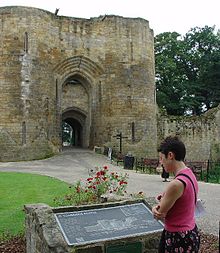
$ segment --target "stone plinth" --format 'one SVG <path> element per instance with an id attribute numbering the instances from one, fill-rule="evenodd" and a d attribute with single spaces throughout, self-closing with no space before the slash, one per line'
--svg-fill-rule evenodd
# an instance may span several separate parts
<path id="1" fill-rule="evenodd" d="M 141 244 L 142 249 L 142 253 L 156 253 L 158 248 L 159 240 L 160 236 L 160 232 L 155 232 L 147 234 L 130 236 L 129 238 L 118 238 L 118 239 L 101 241 L 82 245 L 68 245 L 64 237 L 57 221 L 55 217 L 55 213 L 62 213 L 75 211 L 79 211 L 98 208 L 121 205 L 122 204 L 130 204 L 138 202 L 130 201 L 122 201 L 118 202 L 112 203 L 107 203 L 85 206 L 75 206 L 55 208 L 51 208 L 49 205 L 41 204 L 25 205 L 26 219 L 26 239 L 27 243 L 26 248 L 26 253 L 50 253 L 54 252 L 61 253 L 105 253 L 107 248 L 112 248 L 113 246 L 120 245 L 120 247 L 124 247 L 122 245 Z"/>

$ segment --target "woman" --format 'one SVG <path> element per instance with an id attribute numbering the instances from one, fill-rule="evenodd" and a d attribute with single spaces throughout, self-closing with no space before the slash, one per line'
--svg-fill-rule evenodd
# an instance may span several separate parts
<path id="1" fill-rule="evenodd" d="M 163 194 L 158 196 L 157 198 L 159 202 L 157 206 L 153 207 L 152 211 L 155 219 L 164 220 L 165 227 L 161 237 L 158 253 L 195 253 L 199 252 L 200 238 L 197 227 L 195 223 L 194 210 L 195 212 L 195 204 L 198 193 L 198 183 L 193 173 L 184 163 L 186 151 L 184 143 L 176 137 L 169 136 L 161 143 L 158 150 L 160 157 L 160 163 L 168 173 L 174 173 L 175 177 L 168 185 L 167 188 Z"/>

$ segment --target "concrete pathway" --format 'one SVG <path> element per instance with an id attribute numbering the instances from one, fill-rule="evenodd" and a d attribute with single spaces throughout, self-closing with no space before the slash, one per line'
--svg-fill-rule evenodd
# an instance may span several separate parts
<path id="1" fill-rule="evenodd" d="M 143 191 L 147 197 L 155 197 L 164 190 L 168 183 L 164 183 L 159 175 L 152 175 L 137 173 L 132 170 L 124 170 L 122 166 L 117 166 L 108 161 L 106 156 L 94 153 L 93 151 L 81 149 L 66 149 L 61 154 L 48 159 L 23 162 L 14 162 L 0 163 L 0 171 L 11 171 L 31 173 L 45 175 L 57 178 L 69 183 L 73 183 L 80 179 L 85 180 L 88 176 L 89 171 L 97 166 L 101 167 L 102 166 L 107 165 L 110 170 L 129 174 L 128 186 L 127 190 L 131 193 L 138 193 L 139 191 Z M 205 202 L 206 210 L 206 215 L 197 219 L 197 223 L 200 229 L 201 229 L 206 233 L 211 233 L 218 236 L 219 234 L 220 208 L 220 184 L 214 184 L 199 182 L 199 197 Z"/>

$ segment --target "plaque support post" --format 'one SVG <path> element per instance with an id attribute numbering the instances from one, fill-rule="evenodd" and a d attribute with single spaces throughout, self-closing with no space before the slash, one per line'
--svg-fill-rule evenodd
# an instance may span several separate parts
<path id="1" fill-rule="evenodd" d="M 114 138 L 119 139 L 119 152 L 122 153 L 122 139 L 125 139 L 129 137 L 124 137 L 122 136 L 122 132 L 121 132 L 115 136 L 112 137 L 116 137 Z"/>

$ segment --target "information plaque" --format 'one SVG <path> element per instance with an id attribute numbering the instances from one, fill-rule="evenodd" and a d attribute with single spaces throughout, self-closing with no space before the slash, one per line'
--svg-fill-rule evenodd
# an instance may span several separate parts
<path id="1" fill-rule="evenodd" d="M 69 212 L 57 213 L 55 215 L 56 219 L 65 238 L 69 246 L 70 245 L 80 245 L 103 241 L 137 236 L 151 233 L 159 231 L 162 231 L 163 227 L 162 223 L 154 219 L 151 211 L 142 201 L 141 203 L 137 203 L 93 209 Z"/>

